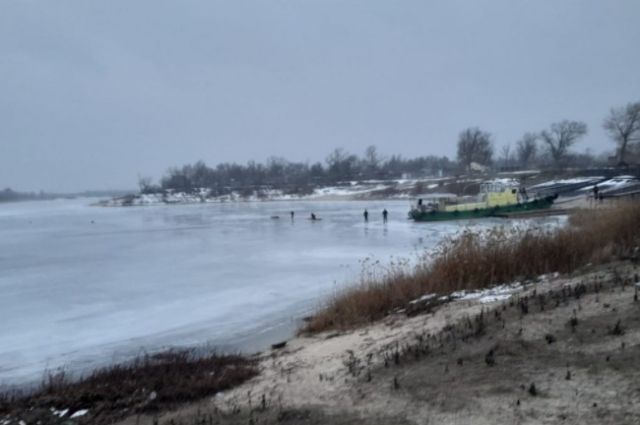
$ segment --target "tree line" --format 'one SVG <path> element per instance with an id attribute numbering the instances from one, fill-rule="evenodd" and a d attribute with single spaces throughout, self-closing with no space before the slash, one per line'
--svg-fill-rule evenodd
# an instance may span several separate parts
<path id="1" fill-rule="evenodd" d="M 496 163 L 500 166 L 518 168 L 535 166 L 561 168 L 573 165 L 577 166 L 594 165 L 599 160 L 590 155 L 571 152 L 570 148 L 587 134 L 588 128 L 584 122 L 568 120 L 564 120 L 550 124 L 549 128 L 534 132 L 526 132 L 515 144 L 515 149 L 509 143 L 502 147 L 499 157 L 495 158 L 493 139 L 492 134 L 477 127 L 468 128 L 461 132 L 458 138 L 457 160 L 463 169 L 485 168 Z M 640 156 L 640 102 L 633 102 L 621 107 L 611 109 L 601 124 L 611 140 L 616 144 L 615 164 L 621 166 L 628 165 L 628 159 L 638 160 Z"/>
<path id="2" fill-rule="evenodd" d="M 311 192 L 314 187 L 339 184 L 350 181 L 381 180 L 399 178 L 406 174 L 417 175 L 448 175 L 454 172 L 457 165 L 446 157 L 429 156 L 407 159 L 395 154 L 387 159 L 382 157 L 375 146 L 369 146 L 362 156 L 350 153 L 341 148 L 334 149 L 327 157 L 323 163 L 292 162 L 282 158 L 272 157 L 263 164 L 251 160 L 247 164 L 223 163 L 211 168 L 201 161 L 179 167 L 170 168 L 161 179 L 159 185 L 154 185 L 149 177 L 138 179 L 142 194 L 171 190 L 183 192 L 192 192 L 201 188 L 206 188 L 216 195 L 226 194 L 232 191 L 247 191 L 247 195 L 255 189 L 273 188 L 286 190 L 284 192 L 297 194 Z"/>
<path id="3" fill-rule="evenodd" d="M 48 200 L 57 198 L 63 196 L 63 195 L 50 194 L 42 192 L 37 193 L 33 192 L 28 193 L 26 192 L 19 192 L 15 191 L 10 188 L 6 188 L 0 191 L 0 203 L 5 202 L 30 201 L 28 200 Z"/>
<path id="4" fill-rule="evenodd" d="M 467 128 L 459 134 L 457 142 L 457 156 L 455 162 L 447 157 L 429 156 L 407 159 L 397 155 L 382 157 L 375 146 L 369 146 L 360 157 L 340 148 L 334 149 L 323 162 L 292 162 L 282 158 L 271 157 L 265 164 L 250 161 L 245 165 L 233 163 L 223 163 L 211 168 L 202 161 L 169 169 L 157 185 L 149 178 L 139 178 L 140 192 L 147 193 L 171 190 L 189 193 L 204 187 L 217 196 L 232 191 L 245 191 L 249 194 L 256 189 L 277 188 L 289 193 L 310 193 L 314 187 L 339 184 L 351 181 L 398 179 L 408 175 L 414 177 L 441 176 L 492 169 L 520 169 L 529 167 L 556 168 L 605 165 L 610 158 L 596 158 L 592 155 L 574 153 L 570 149 L 588 133 L 587 125 L 581 121 L 564 120 L 550 124 L 548 128 L 534 132 L 527 132 L 513 145 L 507 144 L 496 154 L 492 134 L 477 127 Z M 615 161 L 619 165 L 625 165 L 632 156 L 636 161 L 640 156 L 640 101 L 617 108 L 612 108 L 603 121 L 603 127 L 616 147 Z"/>

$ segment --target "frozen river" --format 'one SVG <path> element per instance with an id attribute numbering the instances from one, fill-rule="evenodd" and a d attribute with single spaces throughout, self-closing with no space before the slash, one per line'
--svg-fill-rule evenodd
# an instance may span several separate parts
<path id="1" fill-rule="evenodd" d="M 309 313 L 327 294 L 359 277 L 362 260 L 371 256 L 384 262 L 393 257 L 410 257 L 470 223 L 412 223 L 406 219 L 408 202 L 276 202 L 113 208 L 89 207 L 90 199 L 0 204 L 0 386 L 39 380 L 45 371 L 64 367 L 74 372 L 161 348 L 209 344 L 226 348 L 259 349 L 293 329 L 295 319 Z M 363 223 L 362 212 L 365 207 L 371 212 L 369 224 Z M 381 210 L 389 209 L 389 223 L 382 224 Z M 315 222 L 306 219 L 312 211 L 323 220 Z M 296 212 L 295 221 L 288 218 L 290 209 Z M 269 218 L 278 214 L 279 220 Z"/>

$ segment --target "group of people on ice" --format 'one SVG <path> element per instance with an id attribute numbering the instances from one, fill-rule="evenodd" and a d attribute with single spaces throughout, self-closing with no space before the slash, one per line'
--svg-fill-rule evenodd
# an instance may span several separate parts
<path id="1" fill-rule="evenodd" d="M 388 219 L 388 212 L 385 207 L 382 212 L 382 216 L 384 224 L 385 223 L 387 223 Z M 369 213 L 367 209 L 365 209 L 363 213 L 363 216 L 366 224 L 369 220 Z M 317 221 L 321 219 L 317 217 L 315 213 L 311 212 L 310 215 L 309 219 L 313 221 Z M 295 211 L 290 211 L 290 217 L 293 222 L 295 215 Z M 275 216 L 271 218 L 274 218 L 278 216 Z"/>
<path id="2" fill-rule="evenodd" d="M 386 223 L 388 219 L 388 212 L 385 207 L 382 212 L 383 222 Z M 367 209 L 365 209 L 363 213 L 363 215 L 365 223 L 367 223 L 369 220 L 369 213 Z"/>

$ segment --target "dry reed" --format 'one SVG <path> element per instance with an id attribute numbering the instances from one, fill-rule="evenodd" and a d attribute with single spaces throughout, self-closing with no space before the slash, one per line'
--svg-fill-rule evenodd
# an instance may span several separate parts
<path id="1" fill-rule="evenodd" d="M 640 236 L 640 202 L 627 201 L 607 208 L 576 211 L 570 217 L 566 227 L 550 230 L 532 229 L 508 230 L 497 228 L 484 232 L 466 231 L 441 243 L 432 255 L 426 256 L 413 268 L 406 265 L 391 267 L 381 274 L 369 273 L 356 285 L 334 294 L 300 332 L 312 333 L 333 329 L 345 329 L 380 319 L 395 309 L 404 307 L 410 301 L 428 293 L 446 294 L 463 289 L 478 289 L 501 283 L 534 278 L 542 274 L 554 272 L 568 273 L 588 264 L 598 264 L 637 253 Z"/>
<path id="2" fill-rule="evenodd" d="M 191 351 L 169 351 L 159 354 L 142 356 L 129 363 L 115 365 L 100 369 L 81 379 L 73 379 L 63 372 L 47 375 L 37 390 L 23 394 L 17 392 L 0 394 L 0 417 L 22 418 L 27 423 L 67 423 L 67 417 L 57 417 L 51 409 L 67 409 L 69 414 L 86 408 L 90 412 L 81 419 L 83 423 L 101 424 L 112 423 L 118 419 L 131 414 L 152 413 L 184 403 L 201 399 L 236 386 L 258 374 L 255 360 L 237 355 L 221 355 L 215 354 L 200 356 Z"/>

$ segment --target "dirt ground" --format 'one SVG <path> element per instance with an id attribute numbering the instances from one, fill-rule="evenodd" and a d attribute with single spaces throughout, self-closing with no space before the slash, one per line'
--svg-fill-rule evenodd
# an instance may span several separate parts
<path id="1" fill-rule="evenodd" d="M 540 279 L 526 284 L 509 298 L 487 303 L 476 300 L 456 300 L 437 306 L 425 305 L 421 313 L 411 318 L 401 311 L 376 324 L 344 333 L 329 333 L 293 339 L 283 348 L 260 354 L 260 376 L 233 390 L 158 416 L 138 416 L 127 419 L 123 424 L 267 424 L 271 423 L 324 424 L 631 424 L 640 424 L 640 302 L 638 298 L 638 266 L 627 261 L 587 270 L 568 277 Z"/>

